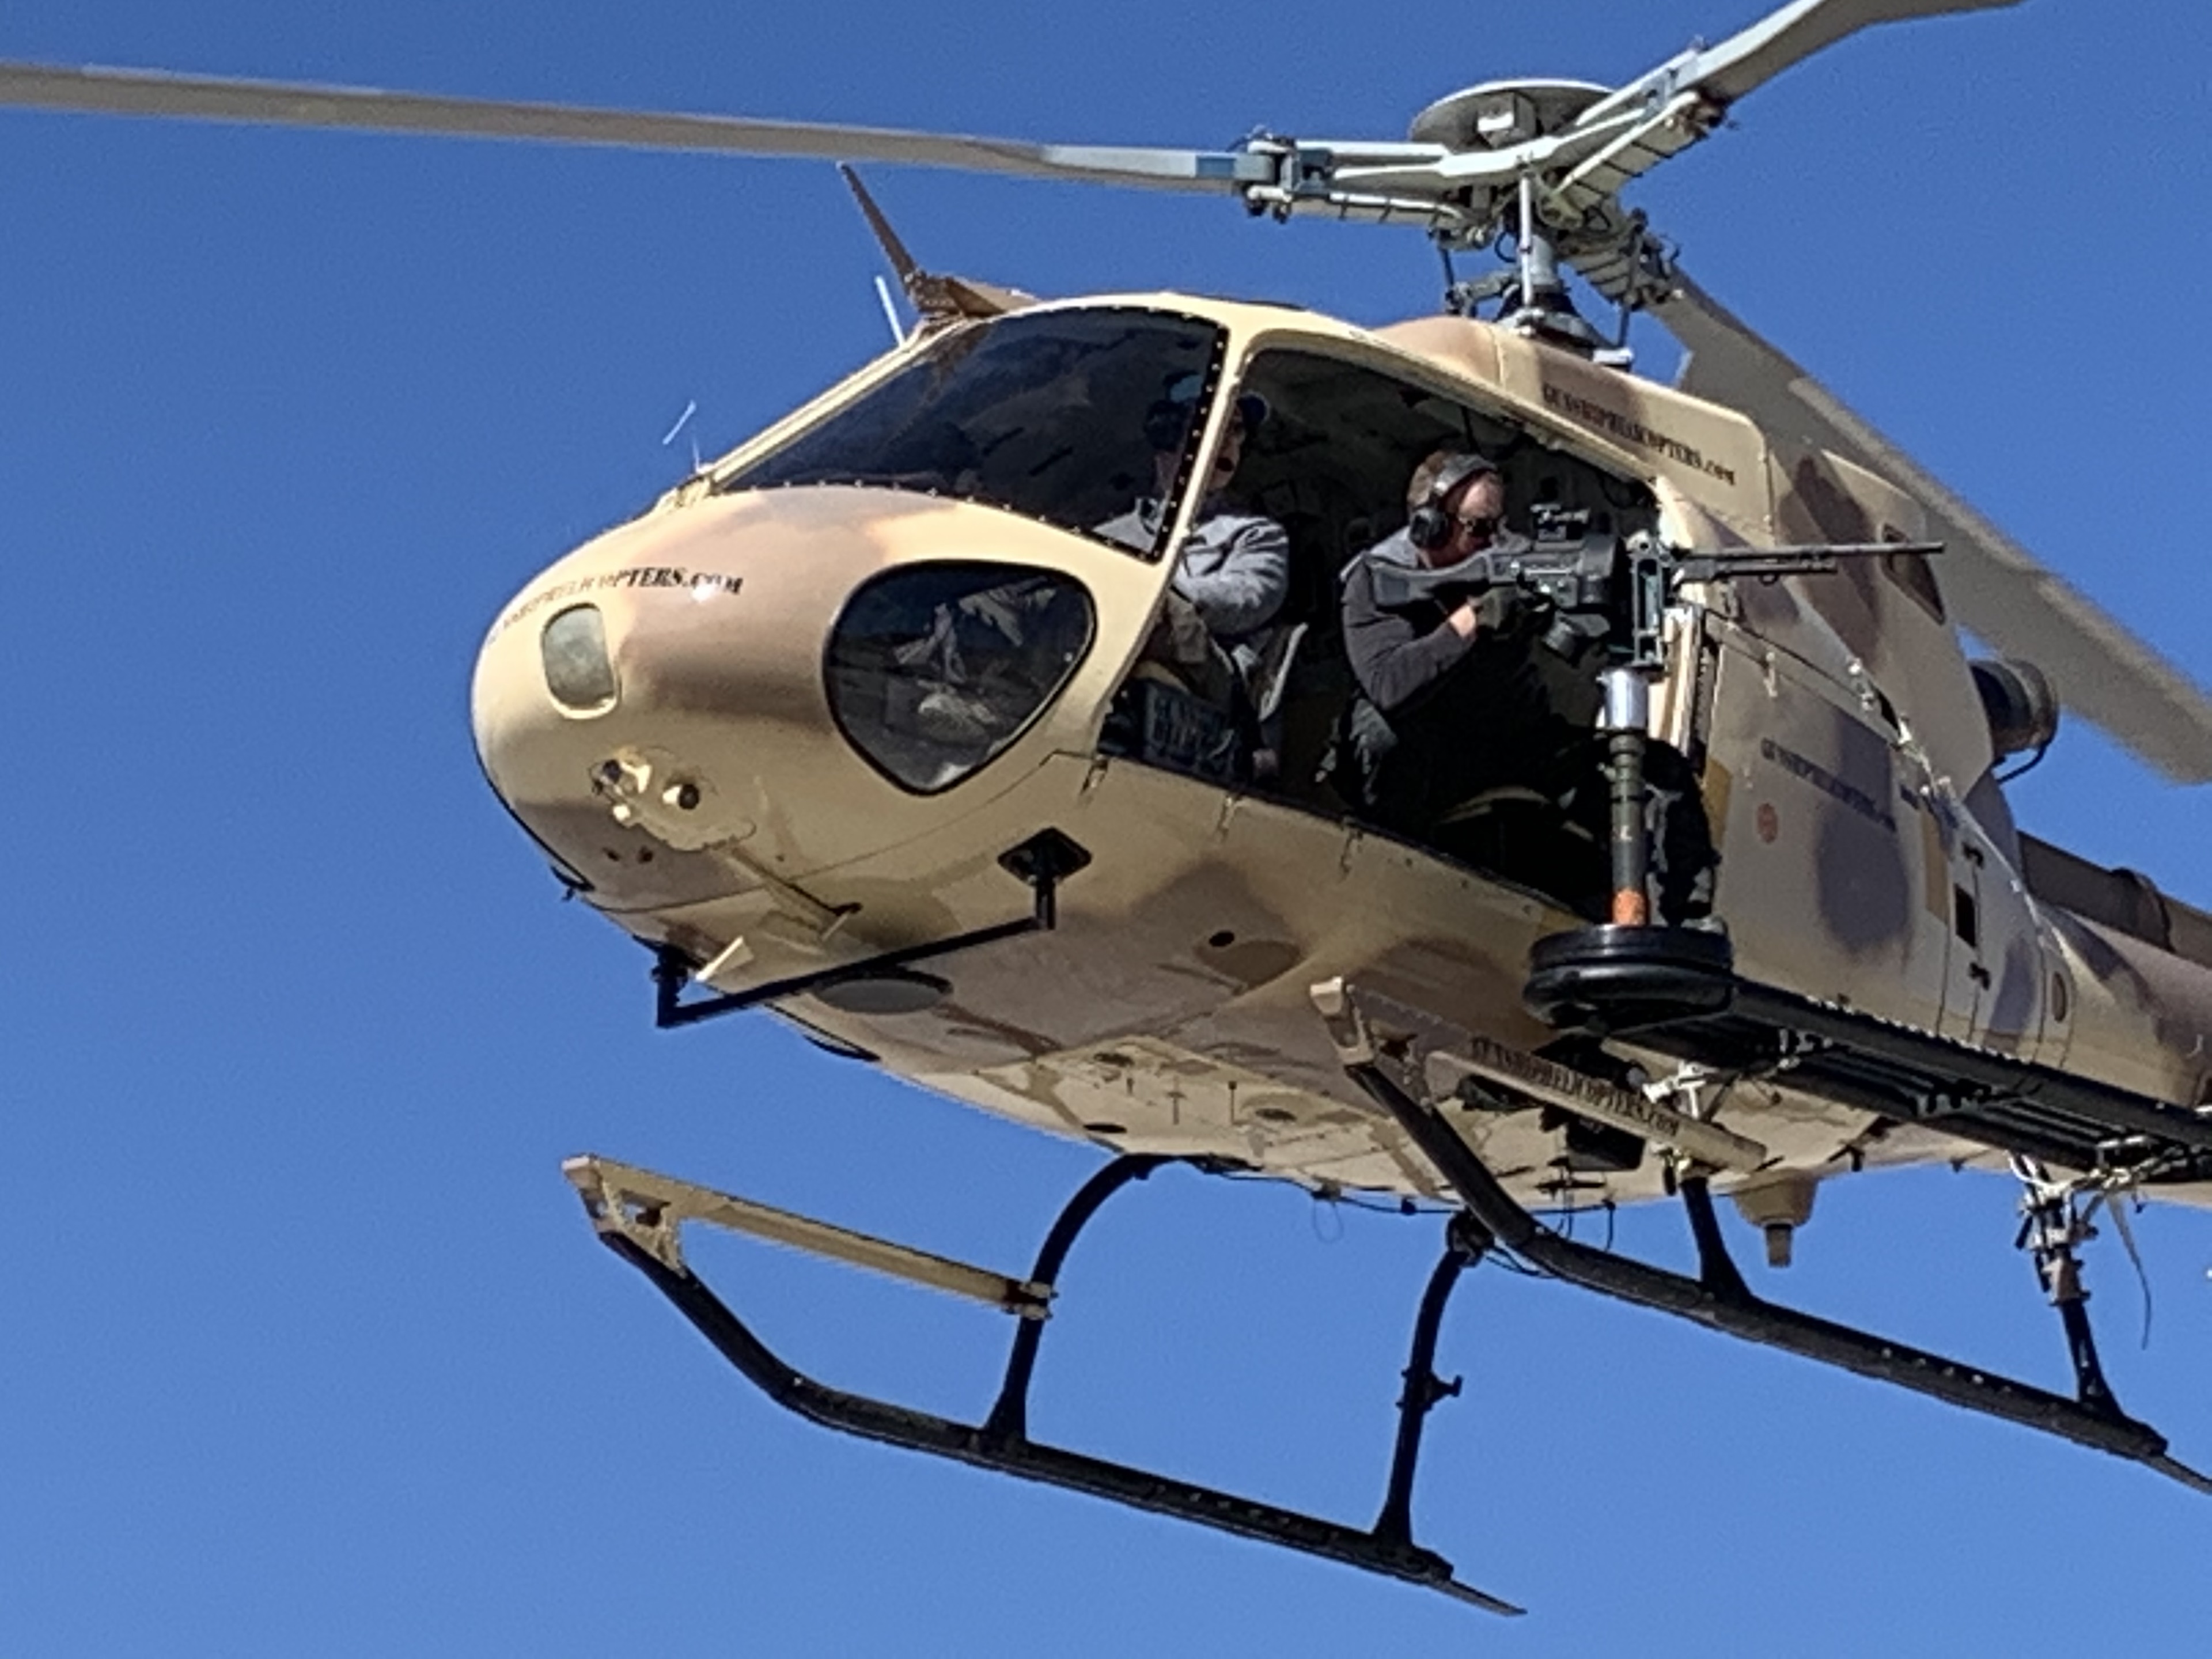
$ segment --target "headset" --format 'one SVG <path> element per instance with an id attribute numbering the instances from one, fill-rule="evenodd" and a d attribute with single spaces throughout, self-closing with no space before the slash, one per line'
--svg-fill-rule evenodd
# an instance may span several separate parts
<path id="1" fill-rule="evenodd" d="M 1498 474 L 1497 465 L 1486 457 L 1473 452 L 1452 452 L 1442 458 L 1443 464 L 1420 504 L 1411 513 L 1407 527 L 1407 538 L 1417 550 L 1431 552 L 1449 543 L 1455 530 L 1455 518 L 1444 511 L 1442 503 L 1466 481 L 1482 473 Z"/>
<path id="2" fill-rule="evenodd" d="M 1179 450 L 1190 434 L 1192 418 L 1205 386 L 1205 376 L 1194 372 L 1170 377 L 1162 397 L 1147 409 L 1143 428 L 1147 442 L 1157 453 L 1172 453 Z M 1243 420 L 1248 435 L 1256 432 L 1273 413 L 1267 398 L 1248 388 L 1238 392 L 1236 400 L 1237 410 Z"/>
<path id="3" fill-rule="evenodd" d="M 1195 401 L 1174 402 L 1163 400 L 1152 405 L 1145 416 L 1144 433 L 1150 449 L 1159 454 L 1174 454 L 1181 449 L 1188 435 Z"/>

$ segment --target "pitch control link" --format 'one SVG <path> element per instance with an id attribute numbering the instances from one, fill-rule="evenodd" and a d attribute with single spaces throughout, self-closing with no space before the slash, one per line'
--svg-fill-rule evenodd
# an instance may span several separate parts
<path id="1" fill-rule="evenodd" d="M 1347 1075 L 1410 1139 L 1496 1243 L 1553 1277 L 1626 1302 L 1686 1318 L 1711 1329 L 1929 1395 L 1968 1410 L 2019 1424 L 2139 1463 L 2202 1493 L 2212 1495 L 2212 1480 L 2170 1456 L 2164 1436 L 2118 1409 L 2080 1336 L 2087 1334 L 2079 1299 L 2061 1299 L 2081 1393 L 2072 1399 L 1947 1358 L 1765 1301 L 1751 1291 L 1727 1251 L 1704 1176 L 1692 1174 L 1679 1183 L 1700 1263 L 1698 1277 L 1685 1276 L 1566 1238 L 1541 1224 L 1514 1199 L 1428 1094 L 1416 1048 L 1377 1037 L 1369 1025 L 1358 988 L 1334 981 L 1316 988 L 1315 996 Z"/>
<path id="2" fill-rule="evenodd" d="M 1490 1612 L 1513 1616 L 1523 1609 L 1458 1581 L 1450 1563 L 1411 1539 L 1411 1492 L 1427 1411 L 1458 1389 L 1432 1373 L 1437 1332 L 1453 1284 L 1488 1249 L 1489 1235 L 1467 1218 L 1456 1218 L 1417 1318 L 1385 1500 L 1375 1526 L 1366 1530 L 1031 1440 L 1027 1434 L 1028 1395 L 1060 1271 L 1079 1232 L 1110 1195 L 1176 1159 L 1130 1154 L 1103 1167 L 1076 1193 L 1048 1232 L 1030 1276 L 1018 1279 L 597 1157 L 578 1157 L 563 1164 L 603 1243 L 643 1273 L 738 1370 L 777 1404 L 826 1428 L 1097 1497 L 1312 1555 L 1435 1590 Z M 678 1234 L 686 1221 L 714 1224 L 997 1306 L 1020 1320 L 997 1401 L 981 1424 L 970 1425 L 827 1386 L 795 1368 L 767 1346 L 687 1266 Z"/>

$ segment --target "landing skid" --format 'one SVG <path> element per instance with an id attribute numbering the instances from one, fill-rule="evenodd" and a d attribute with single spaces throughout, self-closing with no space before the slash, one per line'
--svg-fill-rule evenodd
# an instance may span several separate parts
<path id="1" fill-rule="evenodd" d="M 1432 1373 L 1437 1332 L 1454 1284 L 1489 1249 L 1489 1235 L 1464 1217 L 1455 1217 L 1418 1312 L 1384 1501 L 1375 1525 L 1364 1530 L 1148 1471 L 1037 1443 L 1026 1432 L 1029 1392 L 1058 1274 L 1081 1229 L 1114 1193 L 1176 1159 L 1131 1154 L 1103 1167 L 1073 1196 L 1048 1234 L 1029 1279 L 1019 1280 L 592 1156 L 569 1159 L 563 1171 L 580 1191 L 600 1241 L 643 1273 L 738 1370 L 776 1403 L 824 1427 L 1092 1496 L 1306 1553 L 1429 1589 L 1495 1613 L 1518 1615 L 1523 1609 L 1458 1581 L 1449 1562 L 1412 1540 L 1410 1504 L 1426 1414 L 1436 1402 L 1459 1391 Z M 685 1220 L 720 1224 L 995 1305 L 1020 1319 L 998 1399 L 981 1423 L 967 1424 L 830 1387 L 797 1370 L 766 1346 L 684 1262 L 677 1232 Z"/>
<path id="2" fill-rule="evenodd" d="M 1705 1176 L 1693 1171 L 1679 1182 L 1700 1266 L 1693 1279 L 1563 1237 L 1525 1211 L 1471 1148 L 1428 1091 L 1419 1043 L 1382 1033 L 1358 987 L 1334 981 L 1314 992 L 1346 1073 L 1433 1164 L 1480 1228 L 1504 1248 L 1556 1278 L 1631 1304 L 1686 1318 L 1715 1330 L 1926 1395 L 1966 1409 L 2016 1423 L 2137 1462 L 2197 1492 L 2212 1495 L 2212 1480 L 2172 1458 L 2162 1434 L 2121 1412 L 2101 1373 L 2078 1291 L 2057 1300 L 2077 1387 L 2072 1398 L 1765 1301 L 1751 1291 L 1727 1252 Z"/>

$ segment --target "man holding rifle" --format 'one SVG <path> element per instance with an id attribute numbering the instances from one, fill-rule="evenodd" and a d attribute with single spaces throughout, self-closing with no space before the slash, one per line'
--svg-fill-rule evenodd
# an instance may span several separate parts
<path id="1" fill-rule="evenodd" d="M 1505 490 L 1496 464 L 1472 450 L 1438 450 L 1425 459 L 1408 481 L 1407 526 L 1356 558 L 1346 573 L 1342 595 L 1343 637 L 1357 691 L 1347 716 L 1340 776 L 1379 825 L 1425 841 L 1443 817 L 1486 789 L 1531 779 L 1558 750 L 1562 737 L 1530 660 L 1530 628 L 1543 607 L 1514 584 L 1488 585 L 1486 555 L 1510 554 L 1528 543 L 1504 527 Z M 1470 580 L 1461 587 L 1449 581 L 1453 568 L 1471 562 Z"/>

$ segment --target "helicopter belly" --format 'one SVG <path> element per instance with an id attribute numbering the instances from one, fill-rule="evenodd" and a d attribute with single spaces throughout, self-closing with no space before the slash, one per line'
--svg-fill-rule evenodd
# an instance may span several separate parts
<path id="1" fill-rule="evenodd" d="M 874 880 L 857 868 L 823 877 L 821 890 L 879 911 L 939 884 L 932 872 L 980 863 L 988 901 L 950 906 L 934 920 L 937 929 L 988 924 L 1014 905 L 1013 884 L 978 851 L 1011 844 L 1048 823 L 1092 853 L 1094 861 L 1065 887 L 1055 931 L 988 947 L 945 965 L 952 990 L 936 1009 L 859 1023 L 805 1002 L 803 1018 L 876 1051 L 888 1067 L 924 1085 L 1034 1125 L 1115 1147 L 1214 1157 L 1306 1180 L 1417 1194 L 1436 1191 L 1434 1178 L 1345 1077 L 1307 995 L 1315 980 L 1352 969 L 1425 1001 L 1461 1006 L 1502 1040 L 1532 1045 L 1545 1033 L 1519 1006 L 1517 960 L 1547 925 L 1544 906 L 1395 844 L 1307 815 L 1140 766 L 1061 756 L 937 844 L 904 848 Z"/>
<path id="2" fill-rule="evenodd" d="M 913 843 L 810 878 L 810 890 L 837 907 L 855 906 L 845 949 L 891 945 L 1000 923 L 1020 910 L 1021 891 L 995 856 L 1048 826 L 1073 838 L 1092 860 L 1059 894 L 1059 926 L 927 964 L 948 985 L 940 1000 L 902 1013 L 864 1013 L 811 995 L 781 1005 L 799 1024 L 908 1079 L 1031 1126 L 1113 1148 L 1221 1159 L 1311 1184 L 1426 1196 L 1441 1191 L 1437 1175 L 1347 1079 L 1310 1000 L 1316 982 L 1345 975 L 1499 1044 L 1529 1051 L 1555 1035 L 1524 1012 L 1520 996 L 1529 945 L 1567 920 L 1541 901 L 1384 837 L 1139 765 L 1061 755 L 962 821 Z M 1460 1128 L 1520 1195 L 1541 1204 L 1633 1202 L 1662 1194 L 1660 1158 L 1570 1146 L 1555 1115 L 1466 1112 Z M 1868 1127 L 1868 1115 L 1778 1086 L 1746 1086 L 1721 1103 L 1720 1115 L 1788 1165 L 1831 1167 Z M 709 944 L 730 927 L 710 903 L 665 919 Z M 765 967 L 717 981 L 735 988 Z"/>

